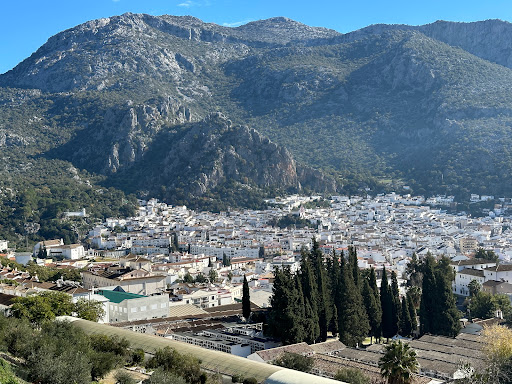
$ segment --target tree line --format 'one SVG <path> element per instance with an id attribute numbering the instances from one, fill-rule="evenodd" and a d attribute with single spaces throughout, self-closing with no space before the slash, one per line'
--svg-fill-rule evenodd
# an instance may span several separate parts
<path id="1" fill-rule="evenodd" d="M 191 355 L 182 354 L 169 347 L 157 350 L 152 357 L 146 357 L 144 350 L 132 347 L 128 339 L 101 334 L 88 335 L 67 321 L 46 321 L 40 324 L 30 323 L 27 319 L 7 318 L 0 314 L 0 350 L 17 358 L 18 363 L 14 374 L 4 361 L 0 358 L 0 380 L 5 376 L 9 378 L 8 384 L 16 384 L 20 382 L 17 377 L 42 384 L 90 384 L 92 380 L 100 380 L 113 370 L 127 366 L 144 366 L 153 372 L 152 376 L 144 381 L 144 384 L 160 384 L 164 383 L 185 384 L 220 384 L 221 380 L 217 375 L 208 374 L 201 370 L 200 361 Z M 125 373 L 116 374 L 117 383 L 134 384 L 135 380 Z"/>
<path id="2" fill-rule="evenodd" d="M 339 336 L 340 341 L 349 346 L 358 346 L 368 337 L 379 339 L 384 338 L 388 339 L 398 334 L 405 336 L 428 333 L 450 336 L 455 336 L 460 329 L 459 315 L 451 289 L 451 284 L 454 274 L 446 257 L 436 260 L 429 254 L 420 263 L 415 255 L 408 269 L 407 294 L 401 297 L 396 272 L 389 273 L 383 268 L 381 286 L 378 288 L 376 272 L 373 268 L 362 270 L 358 267 L 356 249 L 351 247 L 339 257 L 334 254 L 330 257 L 325 257 L 314 239 L 312 249 L 308 252 L 303 249 L 300 270 L 296 275 L 287 268 L 275 270 L 275 277 L 271 307 L 267 320 L 267 333 L 282 340 L 284 344 L 303 342 L 312 343 L 325 341 L 329 333 Z M 418 330 L 417 312 L 419 315 L 420 325 Z"/>

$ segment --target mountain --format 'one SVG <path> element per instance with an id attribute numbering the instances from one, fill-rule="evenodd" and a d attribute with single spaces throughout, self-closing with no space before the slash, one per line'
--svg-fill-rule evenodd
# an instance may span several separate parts
<path id="1" fill-rule="evenodd" d="M 370 26 L 343 36 L 339 40 L 348 41 L 353 41 L 369 35 L 379 35 L 387 31 L 400 30 L 417 31 L 429 37 L 445 43 L 451 46 L 463 49 L 476 56 L 491 62 L 496 63 L 512 69 L 512 24 L 508 22 L 499 20 L 484 20 L 486 21 L 472 22 L 468 23 L 440 21 L 422 26 L 392 25 L 379 24 Z"/>
<path id="2" fill-rule="evenodd" d="M 0 160 L 0 176 L 11 177 L 14 168 L 26 187 L 34 184 L 23 170 L 30 164 L 44 165 L 38 177 L 42 184 L 53 163 L 77 172 L 60 172 L 68 185 L 81 189 L 86 179 L 97 192 L 107 187 L 142 196 L 157 196 L 171 202 L 218 209 L 239 204 L 256 206 L 263 196 L 284 191 L 304 191 L 358 193 L 368 187 L 377 192 L 409 186 L 415 194 L 452 193 L 462 199 L 470 193 L 512 195 L 512 134 L 512 93 L 511 24 L 496 19 L 472 23 L 437 22 L 423 26 L 375 25 L 345 34 L 324 28 L 311 27 L 283 17 L 252 22 L 234 29 L 187 17 L 129 14 L 94 20 L 59 33 L 12 70 L 0 76 L 0 147 L 9 149 Z M 11 188 L 8 184 L 0 182 L 0 188 Z"/>

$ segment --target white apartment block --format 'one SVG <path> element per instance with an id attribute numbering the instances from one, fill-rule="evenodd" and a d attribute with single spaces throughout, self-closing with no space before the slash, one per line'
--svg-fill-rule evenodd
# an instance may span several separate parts
<path id="1" fill-rule="evenodd" d="M 203 308 L 210 308 L 233 303 L 231 292 L 227 290 L 218 289 L 212 290 L 206 290 L 201 289 L 188 293 L 183 293 L 177 295 L 180 301 L 176 302 L 176 305 L 185 304 L 192 304 L 198 307 Z"/>
<path id="2" fill-rule="evenodd" d="M 453 284 L 453 292 L 458 295 L 465 296 L 469 296 L 470 294 L 468 286 L 471 281 L 475 280 L 482 286 L 486 280 L 485 281 L 484 270 L 472 269 L 466 268 L 456 273 L 455 280 Z"/>
<path id="3" fill-rule="evenodd" d="M 66 259 L 77 260 L 85 257 L 85 250 L 83 246 L 79 244 L 72 244 L 70 245 L 62 245 L 54 247 L 47 249 L 48 256 L 53 257 L 62 257 Z"/>

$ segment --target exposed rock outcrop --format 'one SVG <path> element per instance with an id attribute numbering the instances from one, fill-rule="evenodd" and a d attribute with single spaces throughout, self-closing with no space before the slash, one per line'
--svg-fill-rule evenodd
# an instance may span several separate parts
<path id="1" fill-rule="evenodd" d="M 250 186 L 301 189 L 305 187 L 319 191 L 336 191 L 335 182 L 321 172 L 305 167 L 298 167 L 288 151 L 251 128 L 234 124 L 220 113 L 212 113 L 204 119 L 187 127 L 182 135 L 175 131 L 162 132 L 155 141 L 145 157 L 132 169 L 124 172 L 136 172 L 141 186 L 157 179 L 159 184 L 172 188 L 185 185 L 196 195 L 200 195 L 227 181 L 233 181 Z"/>

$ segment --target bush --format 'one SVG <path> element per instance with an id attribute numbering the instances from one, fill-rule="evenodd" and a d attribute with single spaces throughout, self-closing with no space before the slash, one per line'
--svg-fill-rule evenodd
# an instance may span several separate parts
<path id="1" fill-rule="evenodd" d="M 354 368 L 343 368 L 338 371 L 334 377 L 335 380 L 344 382 L 352 384 L 369 384 L 371 379 L 359 370 Z"/>
<path id="2" fill-rule="evenodd" d="M 287 368 L 304 372 L 308 372 L 311 371 L 314 362 L 312 358 L 301 355 L 296 353 L 284 352 L 279 358 L 274 361 L 274 364 Z"/>
<path id="3" fill-rule="evenodd" d="M 243 380 L 243 384 L 258 384 L 258 382 L 256 378 L 252 377 L 251 378 L 247 378 Z"/>
<path id="4" fill-rule="evenodd" d="M 19 381 L 13 373 L 9 364 L 5 360 L 1 359 L 0 360 L 0 383 L 5 384 L 17 384 L 21 383 Z"/>
<path id="5" fill-rule="evenodd" d="M 190 355 L 181 354 L 174 349 L 167 347 L 166 348 L 157 350 L 153 358 L 148 361 L 147 366 L 149 368 L 160 368 L 165 371 L 184 378 L 189 384 L 201 384 L 206 381 L 200 370 L 200 365 L 198 359 Z"/>
<path id="6" fill-rule="evenodd" d="M 115 376 L 116 384 L 136 384 L 136 380 L 127 372 L 123 370 L 120 370 L 116 372 Z"/>
<path id="7" fill-rule="evenodd" d="M 143 349 L 139 348 L 138 348 L 133 351 L 132 350 L 132 355 L 131 357 L 132 361 L 132 365 L 143 365 L 145 360 L 145 353 Z"/>

